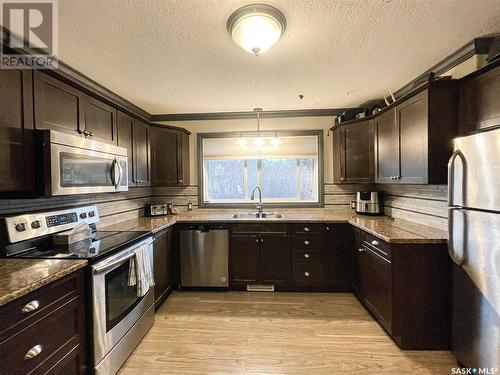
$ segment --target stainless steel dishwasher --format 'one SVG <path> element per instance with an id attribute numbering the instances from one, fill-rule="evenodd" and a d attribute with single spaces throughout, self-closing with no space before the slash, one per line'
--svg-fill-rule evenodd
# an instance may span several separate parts
<path id="1" fill-rule="evenodd" d="M 180 250 L 181 272 L 181 287 L 229 287 L 228 272 L 228 257 L 229 239 L 227 226 L 222 224 L 203 224 L 201 225 L 185 225 L 180 228 Z"/>

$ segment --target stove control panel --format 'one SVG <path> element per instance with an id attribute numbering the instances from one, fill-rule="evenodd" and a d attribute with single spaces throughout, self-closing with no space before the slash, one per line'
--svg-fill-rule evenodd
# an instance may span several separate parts
<path id="1" fill-rule="evenodd" d="M 94 224 L 99 222 L 99 216 L 96 206 L 85 206 L 70 209 L 47 212 L 39 213 L 27 214 L 5 218 L 5 223 L 10 243 L 13 243 L 71 229 L 82 222 L 89 224 Z"/>

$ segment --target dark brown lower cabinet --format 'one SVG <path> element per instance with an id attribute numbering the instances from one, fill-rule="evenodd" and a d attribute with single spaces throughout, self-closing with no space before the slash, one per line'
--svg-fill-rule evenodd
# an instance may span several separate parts
<path id="1" fill-rule="evenodd" d="M 352 231 L 349 224 L 290 224 L 278 223 L 257 224 L 249 223 L 247 224 L 235 224 L 231 230 L 230 247 L 230 286 L 235 289 L 245 289 L 247 285 L 259 284 L 273 285 L 276 291 L 351 291 L 351 265 Z"/>
<path id="2" fill-rule="evenodd" d="M 358 298 L 380 323 L 401 349 L 434 349 L 441 350 L 448 349 L 450 344 L 451 304 L 451 265 L 447 252 L 446 244 L 390 244 L 354 227 L 355 237 L 355 245 L 353 249 L 353 288 Z"/>
<path id="3" fill-rule="evenodd" d="M 84 270 L 80 270 L 30 293 L 1 307 L 0 312 L 0 352 L 1 374 L 84 374 L 88 373 L 87 348 L 87 337 L 84 277 Z M 22 312 L 23 307 L 35 300 L 39 302 L 39 308 L 27 313 Z"/>
<path id="4" fill-rule="evenodd" d="M 173 230 L 171 227 L 156 234 L 154 238 L 153 248 L 154 256 L 154 274 L 155 284 L 154 288 L 155 296 L 155 310 L 157 310 L 165 300 L 175 287 L 175 270 L 176 266 L 175 257 L 175 252 L 172 246 Z"/>

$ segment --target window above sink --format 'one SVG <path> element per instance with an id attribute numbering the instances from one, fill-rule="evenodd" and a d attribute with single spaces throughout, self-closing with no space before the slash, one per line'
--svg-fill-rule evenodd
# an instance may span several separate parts
<path id="1" fill-rule="evenodd" d="M 200 207 L 253 207 L 258 202 L 250 200 L 252 191 L 257 186 L 262 189 L 262 201 L 265 207 L 323 207 L 323 130 L 313 130 L 311 131 L 279 131 L 224 133 L 212 133 L 198 134 L 198 154 Z"/>

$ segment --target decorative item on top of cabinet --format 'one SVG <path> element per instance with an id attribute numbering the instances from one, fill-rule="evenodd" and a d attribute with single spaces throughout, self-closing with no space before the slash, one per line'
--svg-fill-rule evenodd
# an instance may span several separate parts
<path id="1" fill-rule="evenodd" d="M 401 349 L 426 350 L 444 350 L 449 348 L 450 342 L 451 307 L 451 261 L 448 255 L 446 244 L 391 244 L 357 228 L 354 228 L 355 242 L 352 249 L 353 263 L 353 288 L 358 298 L 380 323 Z"/>
<path id="2" fill-rule="evenodd" d="M 168 127 L 156 126 L 151 126 L 151 143 L 152 177 L 153 185 L 166 187 L 173 186 L 188 186 L 190 182 L 189 155 L 189 137 L 190 133 L 180 129 L 173 129 Z"/>
<path id="3" fill-rule="evenodd" d="M 2 83 L 0 90 L 0 193 L 21 194 L 35 192 L 34 169 L 34 137 L 32 89 L 32 71 L 26 70 L 0 70 L 0 79 Z"/>
<path id="4" fill-rule="evenodd" d="M 116 144 L 116 109 L 97 99 L 91 97 L 79 90 L 40 71 L 34 71 L 34 97 L 35 129 L 50 129 L 69 133 L 73 135 L 79 135 L 112 144 Z"/>
<path id="5" fill-rule="evenodd" d="M 452 152 L 452 138 L 457 135 L 457 82 L 452 80 L 442 80 L 429 83 L 407 97 L 397 101 L 395 105 L 375 117 L 375 136 L 376 172 L 375 183 L 433 184 L 445 184 L 447 180 L 447 165 L 448 159 Z"/>
<path id="6" fill-rule="evenodd" d="M 150 176 L 150 158 L 149 135 L 149 126 L 146 124 L 122 112 L 118 112 L 117 131 L 118 146 L 127 148 L 128 152 L 129 168 L 128 174 L 129 178 L 129 186 L 134 187 L 149 186 L 151 181 Z"/>
<path id="7" fill-rule="evenodd" d="M 369 183 L 374 181 L 374 124 L 372 119 L 343 125 L 338 125 L 333 131 L 334 173 L 334 183 Z"/>
<path id="8" fill-rule="evenodd" d="M 87 335 L 85 299 L 84 270 L 79 270 L 0 307 L 0 340 L 2 349 L 0 353 L 1 374 L 84 374 L 88 373 L 87 342 Z"/>

